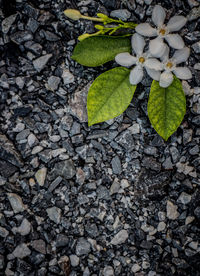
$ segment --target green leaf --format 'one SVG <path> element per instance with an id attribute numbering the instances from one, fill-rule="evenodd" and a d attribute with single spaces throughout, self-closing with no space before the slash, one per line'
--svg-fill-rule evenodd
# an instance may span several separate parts
<path id="1" fill-rule="evenodd" d="M 102 74 L 94 81 L 89 90 L 87 100 L 88 124 L 90 126 L 94 124 L 108 120 L 118 116 L 126 110 L 130 103 L 133 97 L 136 87 L 136 86 L 130 84 L 129 79 L 130 70 L 126 68 L 121 67 L 117 67 L 106 72 Z"/>
<path id="2" fill-rule="evenodd" d="M 82 65 L 92 67 L 99 66 L 109 61 L 113 60 L 118 53 L 127 52 L 131 52 L 131 43 L 129 38 L 125 37 L 119 37 L 99 36 L 93 36 L 95 37 L 90 37 L 85 39 L 77 44 L 73 52 L 72 59 L 73 59 Z"/>
<path id="3" fill-rule="evenodd" d="M 152 83 L 148 103 L 148 115 L 151 123 L 154 128 L 161 137 L 166 141 L 177 129 L 181 123 L 184 117 L 186 110 L 186 102 L 185 95 L 183 90 L 182 85 L 180 80 L 174 76 L 174 79 L 172 83 L 169 87 L 165 88 L 160 87 L 158 82 L 154 80 Z"/>

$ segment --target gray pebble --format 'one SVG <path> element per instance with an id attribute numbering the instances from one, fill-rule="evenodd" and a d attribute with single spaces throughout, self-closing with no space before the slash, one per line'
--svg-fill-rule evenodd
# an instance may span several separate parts
<path id="1" fill-rule="evenodd" d="M 79 238 L 79 239 L 76 246 L 76 255 L 80 256 L 85 255 L 86 255 L 91 251 L 90 244 L 87 240 L 83 238 Z"/>
<path id="2" fill-rule="evenodd" d="M 128 236 L 129 236 L 127 231 L 126 230 L 122 230 L 120 231 L 119 231 L 111 241 L 111 244 L 116 245 L 124 243 L 128 238 Z"/>
<path id="3" fill-rule="evenodd" d="M 50 219 L 57 224 L 59 224 L 61 219 L 61 209 L 57 207 L 53 206 L 55 207 L 47 208 L 47 213 Z"/>
<path id="4" fill-rule="evenodd" d="M 43 56 L 42 56 L 38 58 L 33 61 L 33 65 L 35 69 L 37 72 L 41 72 L 44 68 L 52 56 L 52 54 L 48 54 Z"/>

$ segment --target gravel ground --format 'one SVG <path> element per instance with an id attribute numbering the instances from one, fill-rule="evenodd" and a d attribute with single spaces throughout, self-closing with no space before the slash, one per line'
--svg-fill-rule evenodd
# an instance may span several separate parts
<path id="1" fill-rule="evenodd" d="M 179 1 L 123 0 L 78 1 L 54 0 L 0 0 L 1 35 L 0 40 L 0 228 L 0 275 L 48 276 L 59 275 L 105 275 L 165 276 L 169 275 L 192 276 L 200 276 L 200 223 L 200 156 L 199 152 L 200 132 L 200 28 L 200 1 L 192 0 Z M 64 18 L 63 11 L 67 8 L 75 8 L 92 16 L 100 12 L 137 22 L 150 20 L 153 7 L 160 2 L 168 10 L 168 17 L 177 13 L 187 16 L 189 21 L 185 28 L 181 31 L 186 43 L 192 49 L 188 64 L 193 74 L 193 80 L 183 83 L 187 99 L 187 113 L 180 128 L 166 143 L 157 135 L 151 126 L 147 116 L 147 103 L 150 81 L 147 77 L 139 87 L 132 103 L 124 114 L 115 119 L 89 128 L 87 124 L 87 115 L 85 106 L 88 89 L 92 82 L 99 74 L 116 65 L 112 62 L 97 68 L 86 68 L 74 62 L 70 58 L 78 36 L 85 32 L 94 32 L 93 23 L 85 21 L 71 21 Z"/>

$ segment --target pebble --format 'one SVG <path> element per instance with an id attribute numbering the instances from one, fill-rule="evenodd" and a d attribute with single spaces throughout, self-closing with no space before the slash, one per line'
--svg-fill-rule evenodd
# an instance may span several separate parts
<path id="1" fill-rule="evenodd" d="M 30 147 L 34 146 L 37 140 L 36 136 L 35 135 L 31 133 L 30 135 L 29 133 L 28 139 L 28 143 Z"/>
<path id="2" fill-rule="evenodd" d="M 115 179 L 112 184 L 110 188 L 110 195 L 118 193 L 120 188 L 120 184 L 118 180 L 116 179 Z"/>
<path id="3" fill-rule="evenodd" d="M 59 162 L 56 163 L 53 170 L 53 174 L 56 176 L 61 176 L 65 179 L 69 179 L 73 178 L 73 177 L 76 173 L 76 172 L 73 161 L 69 159 L 70 160 L 67 160 Z"/>
<path id="4" fill-rule="evenodd" d="M 192 45 L 192 47 L 195 53 L 199 54 L 200 52 L 200 41 L 197 42 Z"/>
<path id="5" fill-rule="evenodd" d="M 21 197 L 14 193 L 9 193 L 7 194 L 8 198 L 8 199 L 15 214 L 16 213 L 23 212 L 25 210 L 25 206 L 22 201 Z"/>
<path id="6" fill-rule="evenodd" d="M 131 134 L 135 135 L 133 134 L 139 134 L 140 132 L 140 125 L 136 123 L 134 124 L 130 127 L 128 129 L 131 133 Z"/>
<path id="7" fill-rule="evenodd" d="M 180 203 L 184 204 L 188 204 L 191 200 L 192 196 L 184 192 L 182 192 L 177 201 Z"/>
<path id="8" fill-rule="evenodd" d="M 37 182 L 40 186 L 44 186 L 45 181 L 47 172 L 47 169 L 48 168 L 44 167 L 40 169 L 36 172 L 35 177 Z"/>
<path id="9" fill-rule="evenodd" d="M 19 45 L 25 42 L 33 39 L 33 34 L 32 36 L 31 32 L 27 31 L 21 31 L 17 32 L 11 35 L 10 37 L 13 42 Z"/>
<path id="10" fill-rule="evenodd" d="M 63 70 L 62 77 L 64 85 L 66 85 L 74 82 L 74 78 L 75 79 L 73 74 L 67 69 L 64 68 Z"/>
<path id="11" fill-rule="evenodd" d="M 91 251 L 90 244 L 87 240 L 83 238 L 79 238 L 79 239 L 76 246 L 76 255 L 79 256 L 90 254 L 88 253 Z"/>
<path id="12" fill-rule="evenodd" d="M 111 162 L 112 168 L 114 174 L 121 174 L 122 171 L 121 162 L 118 156 L 115 156 L 112 160 Z"/>
<path id="13" fill-rule="evenodd" d="M 80 259 L 77 255 L 70 255 L 69 258 L 70 258 L 70 262 L 72 267 L 77 267 L 79 265 Z"/>
<path id="14" fill-rule="evenodd" d="M 22 235 L 23 236 L 25 236 L 29 234 L 31 230 L 31 225 L 29 221 L 25 218 L 24 218 L 20 226 L 18 227 L 14 227 L 13 226 L 12 231 L 14 234 L 18 233 Z"/>
<path id="15" fill-rule="evenodd" d="M 0 237 L 5 238 L 9 235 L 9 232 L 4 228 L 0 226 Z"/>
<path id="16" fill-rule="evenodd" d="M 34 249 L 42 254 L 46 254 L 46 244 L 44 240 L 40 239 L 36 240 L 33 240 L 31 243 L 31 245 Z"/>
<path id="17" fill-rule="evenodd" d="M 33 65 L 35 69 L 37 72 L 41 72 L 45 67 L 48 62 L 52 56 L 52 54 L 47 54 L 38 58 L 33 61 Z"/>
<path id="18" fill-rule="evenodd" d="M 5 34 L 7 34 L 9 31 L 12 25 L 15 21 L 17 16 L 17 14 L 12 14 L 14 15 L 10 15 L 10 16 L 5 18 L 2 22 L 1 27 L 2 25 L 2 32 Z"/>
<path id="19" fill-rule="evenodd" d="M 167 204 L 167 218 L 173 220 L 177 219 L 179 215 L 178 210 L 177 212 L 178 207 L 170 201 L 168 199 Z"/>
<path id="20" fill-rule="evenodd" d="M 87 97 L 88 91 L 91 85 L 91 83 L 90 83 L 87 85 L 82 89 L 79 92 L 78 88 L 73 95 L 73 96 L 69 101 L 70 108 L 73 115 L 74 115 L 78 118 L 81 123 L 86 122 L 88 121 L 87 114 L 87 106 L 86 108 L 87 102 Z"/>
<path id="21" fill-rule="evenodd" d="M 55 207 L 47 208 L 47 213 L 50 219 L 57 224 L 59 224 L 61 219 L 61 209 L 57 207 L 53 206 Z"/>
<path id="22" fill-rule="evenodd" d="M 131 269 L 132 272 L 135 273 L 141 270 L 141 266 L 137 265 L 139 264 L 134 264 Z"/>
<path id="23" fill-rule="evenodd" d="M 22 259 L 30 255 L 31 253 L 30 249 L 28 247 L 25 243 L 21 243 L 23 244 L 18 245 L 13 252 L 12 255 L 14 255 L 14 257 Z"/>
<path id="24" fill-rule="evenodd" d="M 128 235 L 129 236 L 127 231 L 126 230 L 122 230 L 118 232 L 111 241 L 111 244 L 116 245 L 118 245 L 123 243 L 128 239 Z"/>
<path id="25" fill-rule="evenodd" d="M 59 77 L 55 76 L 51 76 L 48 80 L 48 85 L 47 85 L 49 89 L 53 91 L 57 90 L 61 80 Z"/>
<path id="26" fill-rule="evenodd" d="M 157 227 L 157 231 L 160 231 L 158 232 L 165 230 L 166 226 L 165 222 L 161 221 L 161 223 L 160 221 Z"/>
<path id="27" fill-rule="evenodd" d="M 113 10 L 110 15 L 112 17 L 120 19 L 123 21 L 127 21 L 131 16 L 131 13 L 126 9 L 121 9 L 117 10 Z"/>
<path id="28" fill-rule="evenodd" d="M 103 272 L 103 276 L 114 276 L 115 275 L 114 270 L 112 266 L 106 266 L 105 268 L 104 266 Z"/>

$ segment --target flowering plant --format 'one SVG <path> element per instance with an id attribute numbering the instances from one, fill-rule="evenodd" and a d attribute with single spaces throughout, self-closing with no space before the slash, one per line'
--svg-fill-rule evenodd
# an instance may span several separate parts
<path id="1" fill-rule="evenodd" d="M 180 79 L 187 80 L 192 78 L 191 71 L 186 67 L 179 67 L 178 65 L 184 62 L 189 58 L 190 52 L 189 48 L 185 46 L 182 37 L 176 33 L 186 24 L 187 20 L 184 16 L 178 15 L 172 17 L 166 25 L 164 24 L 166 15 L 165 11 L 161 6 L 157 5 L 153 8 L 152 18 L 155 28 L 148 23 L 142 23 L 138 25 L 132 22 L 125 22 L 113 19 L 103 14 L 97 14 L 98 18 L 93 18 L 81 15 L 79 11 L 75 10 L 64 10 L 66 16 L 74 20 L 85 19 L 101 22 L 103 25 L 95 25 L 97 32 L 93 34 L 84 34 L 79 37 L 80 42 L 76 46 L 71 58 L 83 65 L 92 67 L 101 65 L 109 61 L 114 60 L 121 66 L 110 70 L 98 76 L 89 89 L 87 101 L 88 121 L 89 126 L 114 118 L 124 112 L 129 105 L 132 99 L 137 86 L 144 78 L 144 68 L 148 75 L 153 79 L 149 95 L 148 104 L 148 116 L 152 125 L 159 135 L 166 141 L 177 129 L 182 121 L 186 111 L 186 101 L 185 96 Z M 117 35 L 117 31 L 127 29 L 129 34 Z M 148 44 L 148 48 L 144 51 L 146 43 L 144 37 L 154 38 L 152 39 L 147 39 Z M 171 58 L 170 51 L 174 52 Z M 132 30 L 136 31 L 133 35 Z"/>

